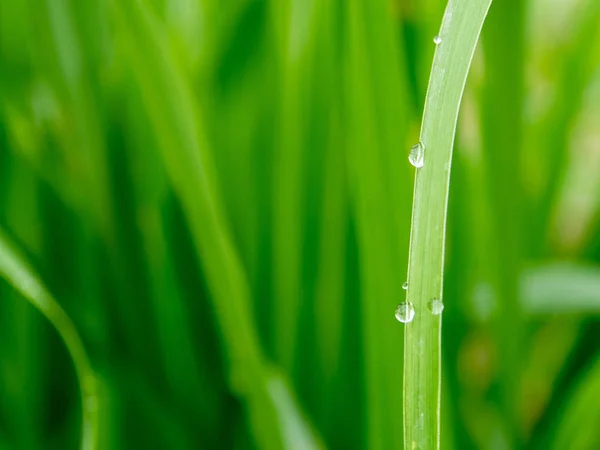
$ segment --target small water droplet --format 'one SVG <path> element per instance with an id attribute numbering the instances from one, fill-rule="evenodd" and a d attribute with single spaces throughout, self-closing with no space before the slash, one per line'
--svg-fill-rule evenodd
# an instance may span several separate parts
<path id="1" fill-rule="evenodd" d="M 403 283 L 402 288 L 402 289 L 407 290 L 408 288 L 408 283 L 407 281 Z"/>
<path id="2" fill-rule="evenodd" d="M 437 315 L 441 314 L 444 308 L 443 300 L 439 299 L 434 299 L 428 302 L 428 307 L 432 314 Z"/>
<path id="3" fill-rule="evenodd" d="M 435 35 L 433 39 L 433 42 L 437 45 L 441 44 L 442 40 L 442 39 L 439 35 Z"/>
<path id="4" fill-rule="evenodd" d="M 424 163 L 424 145 L 420 142 L 412 147 L 409 154 L 409 160 L 412 165 L 417 168 L 423 167 Z"/>
<path id="5" fill-rule="evenodd" d="M 415 315 L 415 312 L 413 304 L 409 302 L 404 302 L 399 304 L 395 312 L 395 316 L 397 320 L 403 323 L 410 323 L 413 319 Z"/>

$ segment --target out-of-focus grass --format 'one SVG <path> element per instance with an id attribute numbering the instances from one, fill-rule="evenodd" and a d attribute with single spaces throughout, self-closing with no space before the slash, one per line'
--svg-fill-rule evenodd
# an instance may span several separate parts
<path id="1" fill-rule="evenodd" d="M 48 293 L 44 287 L 4 235 L 0 231 L 0 276 L 7 281 L 49 321 L 56 330 L 64 342 L 71 358 L 76 371 L 82 398 L 81 406 L 82 414 L 81 448 L 85 450 L 92 450 L 97 448 L 99 431 L 98 414 L 98 384 L 90 364 L 89 358 L 85 350 L 81 339 L 72 322 L 57 302 Z"/>
<path id="2" fill-rule="evenodd" d="M 402 381 L 403 327 L 393 317 L 394 307 L 403 300 L 413 182 L 407 149 L 415 142 L 437 30 L 445 4 L 441 1 L 326 0 L 321 1 L 92 0 L 0 1 L 0 224 L 74 323 L 102 385 L 100 448 L 400 448 L 402 444 Z M 595 1 L 534 0 L 493 4 L 463 102 L 451 180 L 442 333 L 442 448 L 596 448 L 598 411 L 585 402 L 600 395 L 597 380 L 600 246 L 599 123 L 600 9 Z M 0 287 L 0 449 L 68 449 L 80 446 L 81 412 L 73 363 L 54 330 L 4 281 Z"/>

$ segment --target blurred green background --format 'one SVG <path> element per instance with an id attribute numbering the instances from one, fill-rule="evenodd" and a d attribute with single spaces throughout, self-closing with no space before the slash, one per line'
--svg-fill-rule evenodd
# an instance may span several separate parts
<path id="1" fill-rule="evenodd" d="M 402 449 L 403 325 L 394 320 L 394 307 L 404 299 L 414 170 L 407 162 L 408 149 L 416 142 L 436 35 L 446 3 L 441 0 L 1 0 L 0 5 L 0 225 L 73 320 L 82 337 L 101 386 L 99 405 L 101 449 Z M 453 161 L 448 226 L 443 324 L 442 449 L 599 449 L 600 441 L 600 2 L 596 0 L 495 0 L 472 66 L 462 106 Z M 4 281 L 0 282 L 0 449 L 75 449 L 81 444 L 81 407 L 72 359 L 48 321 Z"/>

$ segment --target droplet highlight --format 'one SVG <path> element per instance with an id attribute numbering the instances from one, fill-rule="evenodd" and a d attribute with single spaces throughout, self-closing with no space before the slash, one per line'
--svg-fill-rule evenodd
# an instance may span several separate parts
<path id="1" fill-rule="evenodd" d="M 407 281 L 403 283 L 402 288 L 402 289 L 407 290 L 408 288 L 408 283 Z"/>
<path id="2" fill-rule="evenodd" d="M 414 319 L 415 313 L 414 307 L 412 303 L 408 302 L 404 302 L 399 304 L 395 312 L 395 316 L 398 321 L 404 323 L 410 323 Z"/>
<path id="3" fill-rule="evenodd" d="M 444 309 L 444 305 L 442 300 L 440 299 L 434 299 L 428 302 L 428 309 L 433 313 L 431 314 L 437 315 L 441 314 Z"/>
<path id="4" fill-rule="evenodd" d="M 409 154 L 409 161 L 414 167 L 419 168 L 423 167 L 424 163 L 424 145 L 420 142 L 412 147 Z"/>
<path id="5" fill-rule="evenodd" d="M 437 45 L 441 44 L 442 40 L 441 36 L 437 35 L 435 35 L 433 39 L 433 43 L 434 41 L 435 45 Z"/>

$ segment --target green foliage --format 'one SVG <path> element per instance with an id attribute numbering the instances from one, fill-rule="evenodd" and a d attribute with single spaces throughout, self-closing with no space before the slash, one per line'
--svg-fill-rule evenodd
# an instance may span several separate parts
<path id="1" fill-rule="evenodd" d="M 445 2 L 405 0 L 225 0 L 4 0 L 0 2 L 0 256 L 0 436 L 0 449 L 73 449 L 82 447 L 82 430 L 98 434 L 97 449 L 401 448 L 403 444 L 403 350 L 416 350 L 419 334 L 394 319 L 394 307 L 404 301 L 414 170 L 407 161 L 409 147 L 417 141 L 431 63 Z M 599 114 L 600 8 L 595 0 L 507 1 L 493 3 L 471 68 L 458 122 L 448 206 L 441 341 L 441 448 L 596 448 L 599 441 L 597 399 L 600 244 L 598 122 Z M 431 153 L 439 140 L 448 151 L 464 72 L 441 92 L 452 97 L 452 108 L 429 106 L 429 114 L 444 120 L 444 132 L 421 136 Z M 408 295 L 420 315 L 440 283 L 428 284 L 428 266 L 412 259 Z M 443 229 L 430 222 L 417 245 L 440 277 Z M 434 64 L 447 74 L 464 63 L 443 52 L 453 41 L 444 35 Z M 432 188 L 447 189 L 447 176 L 426 157 L 423 180 Z M 445 206 L 422 201 L 421 212 L 443 226 Z M 410 380 L 437 397 L 440 387 L 426 375 Z M 98 392 L 98 404 L 89 410 L 79 398 L 88 388 Z M 465 49 L 475 29 L 463 27 L 453 38 Z M 419 357 L 431 370 L 440 348 Z M 438 418 L 424 417 L 429 429 L 438 426 Z"/>

